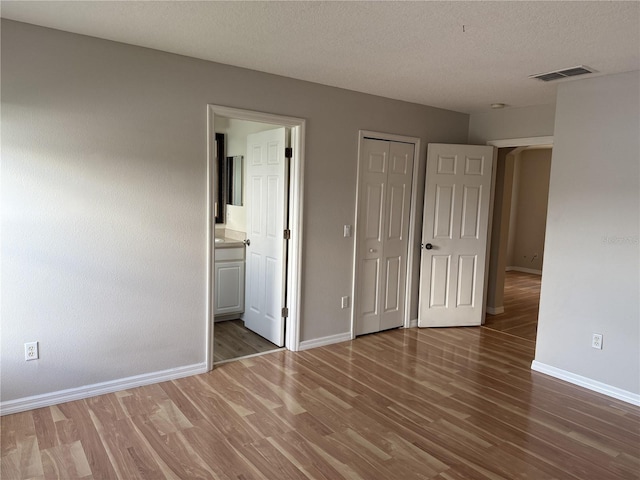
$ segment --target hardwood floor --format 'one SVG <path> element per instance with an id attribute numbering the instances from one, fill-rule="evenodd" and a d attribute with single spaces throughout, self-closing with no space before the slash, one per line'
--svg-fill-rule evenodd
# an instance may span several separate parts
<path id="1" fill-rule="evenodd" d="M 280 348 L 262 337 L 246 328 L 242 320 L 238 319 L 214 323 L 214 363 L 255 354 L 271 351 Z"/>
<path id="2" fill-rule="evenodd" d="M 395 330 L 301 352 L 282 351 L 220 365 L 210 373 L 2 417 L 1 422 L 1 479 L 196 479 L 426 479 L 449 480 L 476 479 L 639 479 L 640 463 L 640 409 L 529 370 L 534 343 L 488 328 Z"/>
<path id="3" fill-rule="evenodd" d="M 514 271 L 508 271 L 505 277 L 504 300 L 504 313 L 497 315 L 491 315 L 487 314 L 484 327 L 505 332 L 527 340 L 536 341 L 541 281 L 541 276 L 533 274 Z"/>

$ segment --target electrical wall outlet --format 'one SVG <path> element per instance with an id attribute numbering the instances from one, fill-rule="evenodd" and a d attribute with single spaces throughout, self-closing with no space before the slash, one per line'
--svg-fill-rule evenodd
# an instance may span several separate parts
<path id="1" fill-rule="evenodd" d="M 344 225 L 343 234 L 344 238 L 347 238 L 352 236 L 352 226 L 350 225 Z"/>
<path id="2" fill-rule="evenodd" d="M 25 359 L 26 361 L 35 360 L 39 358 L 39 353 L 38 342 L 29 342 L 24 344 L 25 352 Z"/>
<path id="3" fill-rule="evenodd" d="M 349 306 L 349 300 L 350 300 L 349 296 L 343 296 L 341 300 L 341 308 L 344 309 L 348 308 Z"/>
<path id="4" fill-rule="evenodd" d="M 596 349 L 602 349 L 603 341 L 603 336 L 602 334 L 594 333 L 592 336 L 592 347 Z"/>

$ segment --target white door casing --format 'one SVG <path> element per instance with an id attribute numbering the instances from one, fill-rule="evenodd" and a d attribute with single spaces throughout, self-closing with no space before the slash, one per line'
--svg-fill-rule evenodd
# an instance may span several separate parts
<path id="1" fill-rule="evenodd" d="M 244 320 L 246 327 L 262 336 L 278 346 L 284 346 L 285 320 L 282 315 L 282 309 L 285 305 L 285 250 L 286 246 L 284 236 L 288 182 L 288 165 L 284 150 L 288 145 L 288 128 L 279 128 L 249 135 L 247 139 L 246 181 L 247 219 L 246 283 Z"/>
<path id="2" fill-rule="evenodd" d="M 288 242 L 287 275 L 287 305 L 289 314 L 286 320 L 285 345 L 288 350 L 296 351 L 300 350 L 300 331 L 302 260 L 302 246 L 304 234 L 303 222 L 304 214 L 304 187 L 306 120 L 299 118 L 234 108 L 220 105 L 207 104 L 207 210 L 206 233 L 207 240 L 206 259 L 206 273 L 205 277 L 207 296 L 204 313 L 205 325 L 205 337 L 204 341 L 206 365 L 207 372 L 214 368 L 214 319 L 216 282 L 215 278 L 214 213 L 217 194 L 215 152 L 215 131 L 218 117 L 273 124 L 290 128 L 291 136 L 292 158 L 290 162 L 289 217 L 289 228 L 291 232 L 291 238 Z"/>
<path id="3" fill-rule="evenodd" d="M 424 207 L 418 323 L 420 327 L 461 326 L 482 325 L 484 316 L 484 300 L 487 266 L 489 222 L 491 210 L 491 190 L 495 161 L 495 148 L 490 146 L 430 144 L 428 148 Z"/>
<path id="4" fill-rule="evenodd" d="M 415 144 L 365 138 L 361 142 L 359 166 L 357 241 L 356 255 L 355 334 L 359 335 L 401 326 L 404 324 L 406 301 L 409 224 L 411 205 L 415 149 Z"/>

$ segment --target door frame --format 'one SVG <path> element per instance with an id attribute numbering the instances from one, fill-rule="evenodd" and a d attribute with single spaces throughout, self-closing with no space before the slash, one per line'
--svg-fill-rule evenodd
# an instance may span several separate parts
<path id="1" fill-rule="evenodd" d="M 486 146 L 487 145 L 493 146 L 497 148 L 520 147 L 533 146 L 544 146 L 546 145 L 553 146 L 554 136 L 540 136 L 538 137 L 515 138 L 509 139 L 505 139 L 491 140 L 486 142 Z"/>
<path id="2" fill-rule="evenodd" d="M 405 305 L 403 328 L 408 328 L 412 327 L 411 310 L 415 251 L 416 241 L 416 225 L 419 161 L 421 149 L 421 138 L 366 130 L 359 130 L 358 141 L 358 153 L 356 183 L 356 203 L 353 250 L 352 283 L 352 299 L 350 335 L 352 341 L 356 336 L 356 315 L 359 253 L 358 244 L 358 230 L 357 226 L 360 219 L 359 204 L 358 200 L 359 194 L 361 170 L 360 159 L 365 138 L 414 144 L 414 158 L 412 176 L 412 185 L 411 202 L 409 218 L 409 224 L 405 295 L 404 301 Z"/>
<path id="3" fill-rule="evenodd" d="M 215 201 L 217 193 L 215 154 L 215 116 L 221 116 L 241 120 L 269 123 L 290 128 L 293 153 L 290 169 L 289 196 L 289 227 L 291 231 L 286 278 L 288 316 L 285 321 L 285 348 L 298 352 L 300 343 L 300 323 L 302 256 L 303 214 L 305 130 L 306 126 L 306 119 L 241 109 L 212 104 L 207 104 L 207 209 L 206 276 L 205 349 L 207 372 L 213 369 L 215 279 L 214 273 L 215 249 Z"/>
<path id="4" fill-rule="evenodd" d="M 494 146 L 496 149 L 513 147 L 516 149 L 508 154 L 520 153 L 515 151 L 528 147 L 535 146 L 543 147 L 546 146 L 553 148 L 554 140 L 554 136 L 540 136 L 536 137 L 530 137 L 490 140 L 486 142 L 486 145 Z M 484 325 L 487 313 L 494 315 L 500 314 L 504 312 L 503 306 L 489 310 L 487 306 L 489 286 L 489 269 L 491 265 L 490 250 L 491 246 L 489 244 L 489 249 L 487 257 L 487 279 L 485 283 L 484 294 L 484 305 L 485 313 L 483 317 L 483 325 Z M 491 193 L 492 203 L 495 196 L 496 180 L 495 182 L 495 172 L 491 188 Z M 496 226 L 492 223 L 490 224 L 489 239 L 493 237 L 493 230 Z M 493 214 L 493 209 L 496 205 L 493 205 L 490 220 L 492 220 Z M 497 171 L 497 158 L 496 160 L 495 170 Z M 503 246 L 499 246 L 501 249 Z"/>

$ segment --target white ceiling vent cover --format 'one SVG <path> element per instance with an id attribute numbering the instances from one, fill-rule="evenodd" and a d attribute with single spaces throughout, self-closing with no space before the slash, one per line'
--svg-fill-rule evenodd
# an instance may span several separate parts
<path id="1" fill-rule="evenodd" d="M 589 67 L 582 65 L 573 67 L 540 74 L 530 75 L 529 78 L 537 79 L 546 82 L 557 80 L 569 77 L 579 76 L 592 73 L 596 73 L 597 71 Z"/>

